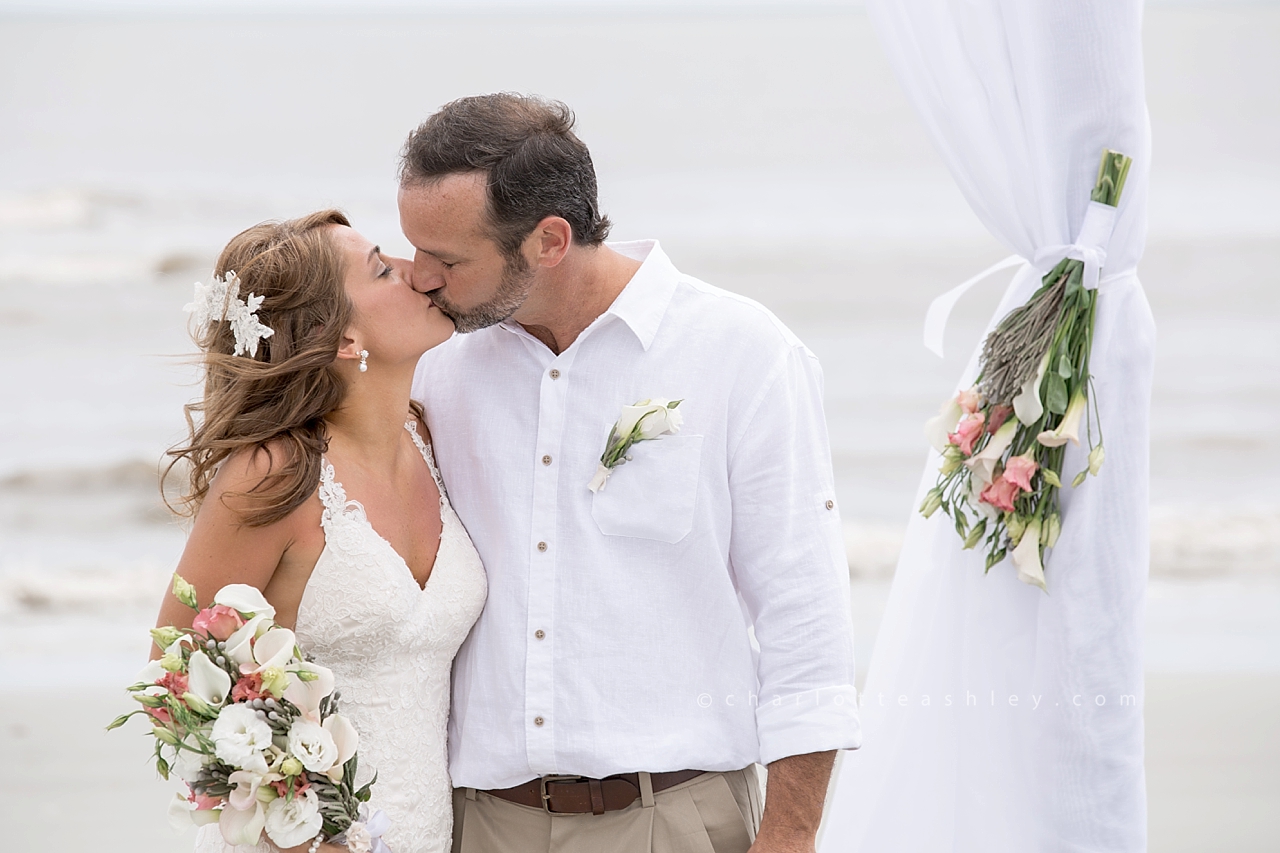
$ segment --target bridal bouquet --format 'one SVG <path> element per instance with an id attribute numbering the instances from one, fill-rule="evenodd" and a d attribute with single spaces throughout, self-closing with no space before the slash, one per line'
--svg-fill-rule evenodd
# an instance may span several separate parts
<path id="1" fill-rule="evenodd" d="M 943 459 L 937 486 L 928 492 L 920 510 L 928 518 L 939 509 L 951 517 L 965 549 L 985 547 L 987 571 L 1011 553 L 1018 579 L 1045 589 L 1044 551 L 1054 547 L 1062 527 L 1059 503 L 1066 443 L 1080 444 L 1083 430 L 1090 449 L 1086 468 L 1073 477 L 1072 487 L 1080 486 L 1089 475 L 1097 476 L 1104 461 L 1101 425 L 1091 394 L 1090 357 L 1097 306 L 1096 280 L 1087 281 L 1085 261 L 1066 257 L 1042 278 L 1042 286 L 1026 303 L 1006 316 L 984 342 L 976 384 L 945 404 L 940 414 L 927 423 L 926 434 Z M 1117 204 L 1132 160 L 1129 156 L 1106 150 L 1090 200 L 1114 209 Z"/>
<path id="2" fill-rule="evenodd" d="M 372 782 L 355 790 L 358 736 L 352 724 L 337 712 L 339 696 L 330 670 L 306 660 L 296 645 L 294 632 L 274 624 L 275 611 L 256 588 L 238 583 L 222 587 L 209 608 L 198 609 L 194 587 L 175 574 L 172 592 L 182 603 L 197 611 L 192 628 L 161 627 L 150 632 L 165 655 L 150 664 L 128 690 L 142 708 L 116 718 L 108 730 L 121 726 L 134 715 L 143 715 L 151 725 L 157 771 L 167 780 L 172 771 L 186 783 L 188 796 L 176 795 L 168 813 L 176 827 L 217 822 L 228 845 L 254 845 L 264 833 L 280 849 L 318 840 L 345 841 L 353 853 L 386 850 L 379 838 L 387 822 L 381 812 L 366 815 Z"/>

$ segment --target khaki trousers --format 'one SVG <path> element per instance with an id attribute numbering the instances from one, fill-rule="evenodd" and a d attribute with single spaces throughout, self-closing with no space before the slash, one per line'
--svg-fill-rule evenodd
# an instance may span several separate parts
<path id="1" fill-rule="evenodd" d="M 550 814 L 542 810 L 506 801 L 469 788 L 454 789 L 454 820 L 452 853 L 745 853 L 754 840 L 762 812 L 762 796 L 755 765 L 742 770 L 722 773 L 710 772 L 655 794 L 649 788 L 647 774 L 641 774 L 642 796 L 625 809 L 598 814 Z"/>

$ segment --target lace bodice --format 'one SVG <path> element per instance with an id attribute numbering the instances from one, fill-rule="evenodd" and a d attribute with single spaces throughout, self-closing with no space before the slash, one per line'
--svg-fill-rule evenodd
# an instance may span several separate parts
<path id="1" fill-rule="evenodd" d="M 326 544 L 308 582 L 299 607 L 296 632 L 302 650 L 334 671 L 342 711 L 360 732 L 358 785 L 378 774 L 370 804 L 385 811 L 393 823 L 384 838 L 394 853 L 436 853 L 450 849 L 452 824 L 451 785 L 448 774 L 447 733 L 452 659 L 483 607 L 488 588 L 480 558 L 450 503 L 431 452 L 410 420 L 406 425 L 439 487 L 442 530 L 436 561 L 425 587 L 420 588 L 404 559 L 371 527 L 361 503 L 349 499 L 331 464 L 323 462 L 319 493 L 324 507 L 322 521 Z M 215 824 L 200 829 L 195 853 L 224 853 L 224 848 L 243 853 L 267 853 L 269 846 L 227 848 Z"/>

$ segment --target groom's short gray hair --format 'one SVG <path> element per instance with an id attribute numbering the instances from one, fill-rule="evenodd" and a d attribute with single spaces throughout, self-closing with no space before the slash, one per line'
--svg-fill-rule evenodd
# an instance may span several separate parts
<path id="1" fill-rule="evenodd" d="M 494 238 L 505 253 L 513 256 L 538 222 L 548 216 L 560 216 L 571 225 L 574 242 L 591 246 L 600 245 L 607 237 L 612 223 L 599 209 L 596 173 L 588 149 L 572 131 L 575 120 L 573 112 L 563 102 L 513 93 L 501 93 L 461 98 L 445 105 L 410 134 L 401 153 L 399 177 L 402 186 L 429 184 L 448 175 L 478 171 L 488 175 L 488 215 L 494 229 Z"/>

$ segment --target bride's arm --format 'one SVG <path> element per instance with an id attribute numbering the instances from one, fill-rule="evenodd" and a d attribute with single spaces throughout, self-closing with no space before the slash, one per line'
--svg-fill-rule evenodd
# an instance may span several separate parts
<path id="1" fill-rule="evenodd" d="M 246 450 L 229 457 L 217 473 L 198 512 L 176 571 L 195 587 L 200 607 L 208 606 L 217 590 L 230 583 L 244 583 L 258 588 L 277 610 L 276 623 L 286 627 L 293 627 L 303 589 L 324 545 L 320 522 L 321 504 L 315 496 L 279 521 L 261 526 L 249 526 L 244 520 L 253 506 L 252 492 L 272 473 L 272 455 L 262 450 Z M 178 601 L 169 590 L 165 595 L 156 624 L 190 627 L 195 613 Z M 152 658 L 158 657 L 162 651 L 153 647 Z"/>

